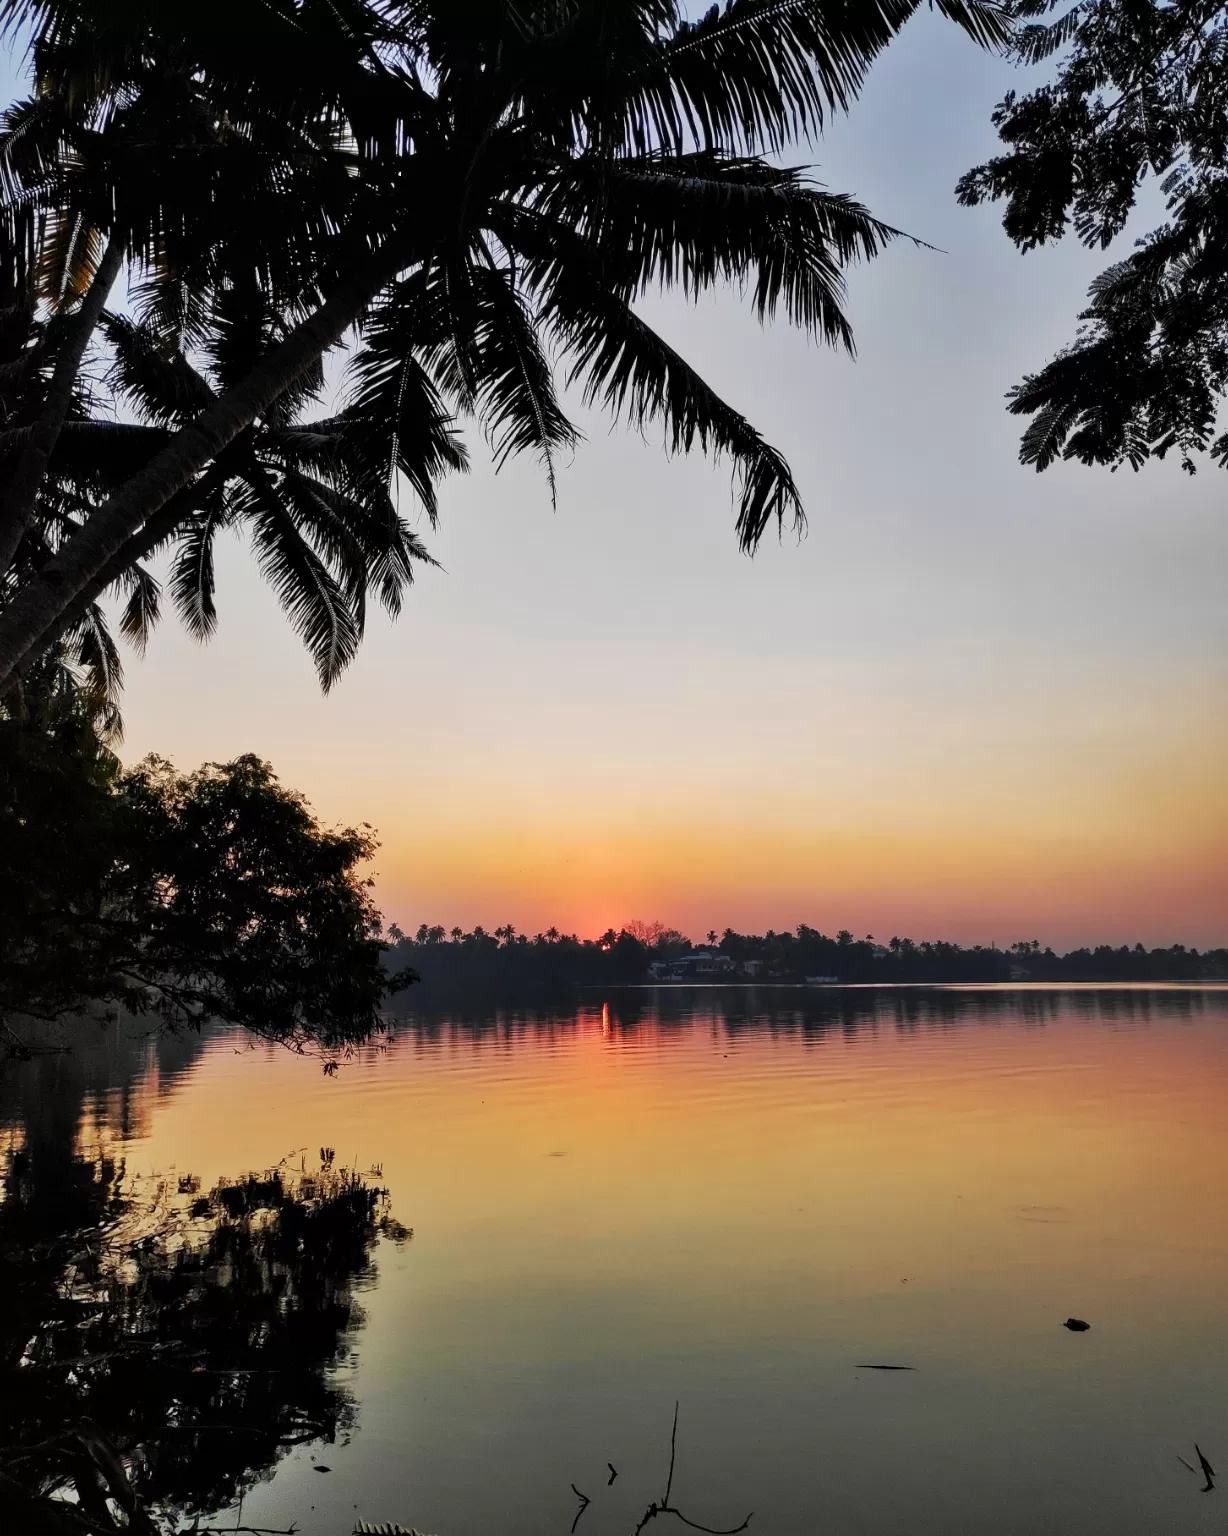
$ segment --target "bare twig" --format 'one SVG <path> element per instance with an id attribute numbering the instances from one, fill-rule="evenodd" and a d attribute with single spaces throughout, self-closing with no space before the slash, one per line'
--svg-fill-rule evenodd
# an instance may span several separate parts
<path id="1" fill-rule="evenodd" d="M 669 1469 L 665 1494 L 661 1504 L 663 1508 L 668 1508 L 672 1487 L 672 1481 L 674 1473 L 676 1457 L 676 1440 L 679 1411 L 679 1403 L 676 1399 L 671 1435 L 671 1449 Z"/>
<path id="2" fill-rule="evenodd" d="M 15 1031 L 0 1018 L 0 1033 L 8 1043 L 6 1052 L 16 1060 L 27 1061 L 38 1055 L 69 1054 L 67 1045 L 33 1044 Z M 59 1015 L 39 1014 L 25 1009 L 27 1016 L 37 1019 L 41 1022 L 59 1022 Z"/>
<path id="3" fill-rule="evenodd" d="M 639 1535 L 646 1525 L 659 1514 L 670 1514 L 692 1529 L 705 1533 L 709 1536 L 734 1536 L 747 1529 L 753 1515 L 753 1511 L 737 1526 L 730 1528 L 712 1528 L 692 1521 L 675 1508 L 651 1503 L 635 1529 L 635 1536 Z"/>
<path id="4" fill-rule="evenodd" d="M 571 1488 L 581 1502 L 571 1525 L 571 1531 L 573 1535 L 581 1518 L 591 1501 L 591 1500 L 578 1489 L 573 1482 Z"/>
<path id="5" fill-rule="evenodd" d="M 253 1527 L 237 1525 L 225 1527 L 203 1527 L 198 1531 L 193 1531 L 190 1536 L 234 1536 L 234 1533 L 244 1533 L 244 1536 L 295 1536 L 298 1529 L 295 1525 L 285 1528 Z"/>
<path id="6" fill-rule="evenodd" d="M 691 1520 L 670 1503 L 676 1458 L 676 1440 L 679 1406 L 676 1401 L 671 1438 L 671 1450 L 666 1489 L 661 1502 L 651 1502 L 635 1529 L 634 1536 L 639 1536 L 647 1524 L 661 1514 L 672 1515 L 685 1525 L 708 1536 L 734 1536 L 747 1529 L 753 1516 L 752 1510 L 738 1526 L 730 1528 L 713 1528 Z"/>

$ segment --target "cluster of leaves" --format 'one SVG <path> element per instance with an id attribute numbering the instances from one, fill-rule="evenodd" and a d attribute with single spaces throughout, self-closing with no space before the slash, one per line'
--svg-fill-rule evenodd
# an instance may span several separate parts
<path id="1" fill-rule="evenodd" d="M 151 1511 L 179 1521 L 228 1508 L 295 1445 L 345 1436 L 355 1420 L 354 1400 L 334 1376 L 364 1318 L 353 1293 L 371 1280 L 373 1246 L 382 1234 L 401 1242 L 408 1235 L 391 1216 L 386 1192 L 353 1172 L 336 1168 L 327 1148 L 315 1174 L 276 1169 L 205 1190 L 189 1175 L 168 1184 L 134 1184 L 109 1156 L 50 1147 L 36 1143 L 10 1156 L 0 1211 L 0 1256 L 5 1266 L 7 1303 L 0 1321 L 0 1480 L 12 1512 L 26 1515 L 25 1529 L 42 1529 L 33 1512 L 64 1513 L 64 1528 L 95 1535 L 120 1530 L 161 1531 Z M 77 1200 L 64 1201 L 64 1159 L 76 1173 Z M 53 1502 L 66 1489 L 76 1497 L 69 1505 Z"/>
<path id="2" fill-rule="evenodd" d="M 146 1013 L 172 1027 L 225 1018 L 272 1040 L 334 1052 L 367 1038 L 379 1025 L 381 1003 L 413 975 L 388 976 L 380 921 L 363 868 L 377 846 L 368 829 L 324 829 L 301 796 L 281 786 L 268 765 L 249 755 L 183 775 L 156 758 L 125 774 L 99 737 L 78 695 L 66 689 L 41 696 L 23 718 L 0 714 L 0 1024 L 15 1015 L 54 1018 L 93 1005 Z"/>
<path id="3" fill-rule="evenodd" d="M 0 449 L 13 483 L 0 508 L 0 689 L 118 585 L 130 594 L 124 625 L 139 640 L 158 611 L 159 594 L 144 559 L 171 548 L 173 592 L 196 634 L 213 624 L 211 546 L 218 529 L 242 523 L 328 686 L 355 650 L 368 587 L 393 607 L 422 551 L 397 512 L 401 484 L 433 517 L 438 477 L 465 464 L 454 424 L 476 419 L 498 461 L 528 451 L 552 480 L 555 456 L 577 438 L 559 386 L 637 426 L 656 425 L 673 451 L 701 448 L 734 466 L 739 540 L 751 550 L 769 527 L 802 518 L 800 496 L 785 459 L 642 318 L 636 300 L 660 286 L 694 298 L 720 284 L 743 288 L 762 320 L 779 312 L 825 341 L 852 347 L 842 299 L 845 267 L 877 253 L 897 232 L 775 154 L 851 104 L 873 62 L 922 2 L 895 0 L 834 10 L 825 0 L 728 0 L 691 22 L 677 0 L 279 0 L 167 6 L 160 0 L 0 0 L 0 15 L 32 35 L 33 93 L 9 109 L 0 136 L 0 268 L 18 325 L 2 339 Z M 1005 36 L 998 0 L 935 0 L 936 8 L 983 44 Z M 352 351 L 341 408 L 325 411 L 323 358 L 345 341 Z M 110 289 L 125 277 L 135 319 L 106 311 Z"/>
<path id="4" fill-rule="evenodd" d="M 1028 94 L 1009 93 L 993 117 L 1007 152 L 966 174 L 956 190 L 965 205 L 1004 198 L 1004 229 L 1023 251 L 1060 238 L 1070 229 L 1089 247 L 1107 247 L 1124 229 L 1147 177 L 1157 177 L 1168 219 L 1095 279 L 1076 342 L 1010 392 L 1011 411 L 1033 417 L 1022 439 L 1021 460 L 1043 470 L 1060 457 L 1096 464 L 1141 466 L 1148 459 L 1174 453 L 1191 473 L 1201 452 L 1228 465 L 1228 433 L 1218 433 L 1219 408 L 1228 382 L 1228 7 L 1216 0 L 1016 0 L 1013 52 L 1022 65 L 1059 59 L 1054 79 Z"/>

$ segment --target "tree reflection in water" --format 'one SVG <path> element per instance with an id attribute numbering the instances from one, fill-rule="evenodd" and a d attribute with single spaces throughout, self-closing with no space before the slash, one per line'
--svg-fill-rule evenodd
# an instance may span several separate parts
<path id="1" fill-rule="evenodd" d="M 0 1527 L 33 1533 L 159 1531 L 230 1507 L 294 1445 L 346 1436 L 355 1419 L 354 1399 L 336 1375 L 364 1318 L 354 1292 L 371 1279 L 373 1247 L 381 1234 L 401 1242 L 410 1234 L 390 1217 L 387 1194 L 367 1177 L 334 1166 L 331 1150 L 322 1149 L 318 1171 L 276 1169 L 202 1192 L 193 1178 L 143 1186 L 127 1179 L 122 1165 L 103 1152 L 47 1162 L 23 1148 L 9 1154 L 0 1224 L 5 1299 L 0 1318 Z"/>

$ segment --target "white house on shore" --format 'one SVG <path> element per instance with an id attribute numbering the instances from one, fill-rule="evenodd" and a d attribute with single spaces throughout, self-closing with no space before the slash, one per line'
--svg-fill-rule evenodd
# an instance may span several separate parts
<path id="1" fill-rule="evenodd" d="M 654 980 L 682 981 L 687 980 L 707 980 L 735 975 L 736 968 L 732 959 L 716 950 L 706 949 L 697 949 L 671 960 L 653 962 L 648 969 Z"/>

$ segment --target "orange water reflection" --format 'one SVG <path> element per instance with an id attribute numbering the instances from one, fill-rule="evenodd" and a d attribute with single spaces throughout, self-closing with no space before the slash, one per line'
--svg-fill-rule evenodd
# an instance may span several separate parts
<path id="1" fill-rule="evenodd" d="M 619 994 L 563 1009 L 424 1013 L 400 1026 L 390 1045 L 326 1080 L 315 1063 L 219 1037 L 157 1099 L 129 1163 L 214 1177 L 328 1146 L 362 1166 L 378 1163 L 415 1241 L 402 1255 L 386 1251 L 360 1350 L 361 1431 L 322 1490 L 301 1457 L 261 1497 L 263 1515 L 323 1533 L 354 1512 L 446 1532 L 537 1531 L 571 1519 L 568 1484 L 610 1456 L 628 1475 L 586 1518 L 588 1536 L 623 1528 L 646 1484 L 675 1395 L 683 1399 L 689 1473 L 712 1515 L 747 1504 L 769 1513 L 771 1531 L 811 1531 L 818 1497 L 835 1530 L 1156 1531 L 1213 1529 L 1215 1501 L 1194 1498 L 1175 1453 L 1195 1439 L 1228 1465 L 1228 991 L 1009 993 L 971 990 L 822 999 L 806 992 Z M 856 1370 L 863 1361 L 913 1364 L 916 1375 L 884 1378 Z M 1072 1312 L 1094 1325 L 1078 1338 L 1059 1327 Z"/>

